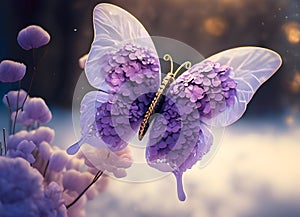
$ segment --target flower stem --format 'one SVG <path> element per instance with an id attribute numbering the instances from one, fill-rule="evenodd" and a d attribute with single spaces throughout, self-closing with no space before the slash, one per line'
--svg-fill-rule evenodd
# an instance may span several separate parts
<path id="1" fill-rule="evenodd" d="M 43 174 L 44 179 L 46 177 L 46 173 L 49 165 L 49 161 L 48 159 L 44 170 L 42 176 Z"/>
<path id="2" fill-rule="evenodd" d="M 4 127 L 3 129 L 3 140 L 4 150 L 4 154 L 5 156 L 7 152 L 7 148 L 6 135 L 6 131 Z"/>
<path id="3" fill-rule="evenodd" d="M 19 84 L 17 97 L 16 108 L 16 113 L 14 118 L 13 127 L 12 134 L 16 133 L 15 132 L 16 123 L 19 110 L 19 100 L 21 85 L 21 81 L 18 82 Z"/>
<path id="4" fill-rule="evenodd" d="M 67 210 L 68 209 L 76 203 L 84 194 L 96 181 L 100 178 L 103 173 L 103 171 L 99 170 L 90 184 L 79 194 L 75 200 L 68 205 L 66 205 Z"/>
<path id="5" fill-rule="evenodd" d="M 33 83 L 37 70 L 37 67 L 35 61 L 36 63 L 35 58 L 35 49 L 32 49 L 32 53 L 33 65 L 33 71 L 30 82 L 28 90 L 25 98 L 23 102 L 22 103 L 21 108 L 20 106 L 21 111 L 23 111 L 24 105 L 30 93 Z"/>
<path id="6" fill-rule="evenodd" d="M 10 102 L 8 96 L 9 95 L 5 95 L 8 107 L 9 117 L 9 134 L 11 134 L 12 130 L 12 122 L 11 118 L 12 112 Z"/>

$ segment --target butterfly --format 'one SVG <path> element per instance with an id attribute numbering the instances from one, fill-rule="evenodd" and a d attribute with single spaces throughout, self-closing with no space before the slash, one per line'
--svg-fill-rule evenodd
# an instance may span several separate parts
<path id="1" fill-rule="evenodd" d="M 84 142 L 98 148 L 104 147 L 113 152 L 124 149 L 132 138 L 138 134 L 138 138 L 142 140 L 146 132 L 149 132 L 145 155 L 148 165 L 162 172 L 171 172 L 175 175 L 177 182 L 177 192 L 179 200 L 184 201 L 186 197 L 183 189 L 182 176 L 185 171 L 190 168 L 203 158 L 209 151 L 214 139 L 210 127 L 225 127 L 237 121 L 244 113 L 249 102 L 258 88 L 276 72 L 281 64 L 281 57 L 274 51 L 259 47 L 239 47 L 223 51 L 205 59 L 193 65 L 188 61 L 184 62 L 175 70 L 171 54 L 165 54 L 163 60 L 170 62 L 170 70 L 165 77 L 161 80 L 161 68 L 158 54 L 151 38 L 141 23 L 132 15 L 120 7 L 102 2 L 95 7 L 93 16 L 95 36 L 85 66 L 85 73 L 89 83 L 97 89 L 86 94 L 82 100 L 80 111 L 81 139 L 66 150 L 70 154 L 75 154 Z M 179 70 L 186 70 L 178 76 Z"/>

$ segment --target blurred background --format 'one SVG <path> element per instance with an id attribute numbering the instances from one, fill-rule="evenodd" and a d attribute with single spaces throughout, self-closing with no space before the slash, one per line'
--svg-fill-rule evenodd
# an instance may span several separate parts
<path id="1" fill-rule="evenodd" d="M 93 39 L 92 12 L 95 5 L 101 2 L 109 2 L 122 7 L 138 18 L 151 35 L 169 37 L 184 42 L 197 50 L 205 57 L 229 48 L 248 45 L 266 47 L 276 51 L 282 56 L 283 64 L 277 73 L 260 88 L 250 103 L 247 111 L 241 120 L 226 130 L 221 147 L 212 162 L 201 170 L 196 167 L 185 175 L 185 180 L 188 199 L 184 204 L 176 200 L 174 179 L 170 176 L 155 182 L 139 184 L 126 183 L 113 180 L 107 192 L 89 205 L 87 216 L 124 216 L 155 217 L 175 216 L 216 217 L 220 216 L 259 217 L 263 216 L 282 217 L 300 217 L 300 143 L 300 117 L 300 0 L 162 0 L 158 1 L 136 0 L 114 0 L 110 1 L 78 0 L 51 1 L 41 0 L 2 0 L 0 11 L 1 32 L 0 37 L 0 59 L 11 59 L 25 63 L 31 68 L 31 54 L 21 49 L 16 42 L 17 33 L 23 28 L 32 24 L 40 25 L 50 33 L 52 42 L 42 51 L 46 53 L 35 79 L 31 95 L 43 97 L 53 110 L 54 118 L 50 125 L 57 130 L 57 145 L 66 146 L 74 140 L 71 116 L 72 99 L 75 86 L 79 76 L 82 72 L 78 65 L 78 59 L 88 52 Z M 23 88 L 28 89 L 31 73 L 29 69 L 23 83 Z M 10 87 L 0 83 L 1 97 Z M 1 109 L 1 120 L 7 114 Z"/>

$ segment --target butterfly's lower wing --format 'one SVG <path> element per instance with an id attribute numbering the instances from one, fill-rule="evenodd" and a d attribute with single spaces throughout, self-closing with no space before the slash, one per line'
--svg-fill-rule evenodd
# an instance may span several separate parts
<path id="1" fill-rule="evenodd" d="M 152 167 L 164 172 L 173 172 L 177 179 L 177 184 L 178 196 L 180 200 L 184 200 L 185 196 L 182 184 L 182 175 L 186 170 L 190 168 L 208 152 L 212 143 L 212 135 L 205 125 L 201 124 L 199 114 L 195 104 L 188 97 L 171 91 L 168 91 L 162 100 L 160 107 L 159 115 L 154 120 L 150 127 L 149 140 L 146 149 L 146 157 L 148 164 Z M 175 83 L 170 86 L 171 90 L 179 86 L 179 88 L 184 88 L 181 83 Z"/>
<path id="2" fill-rule="evenodd" d="M 82 136 L 80 140 L 68 148 L 67 151 L 68 154 L 75 154 L 84 143 L 93 144 L 94 147 L 105 147 L 105 144 L 101 138 L 96 127 L 95 119 L 96 113 L 96 108 L 101 106 L 107 103 L 109 95 L 107 93 L 100 91 L 91 91 L 85 95 L 81 102 L 80 111 L 80 120 L 81 132 Z"/>
<path id="3" fill-rule="evenodd" d="M 201 120 L 207 124 L 213 126 L 226 126 L 231 124 L 238 120 L 244 113 L 247 105 L 259 87 L 273 75 L 277 71 L 281 64 L 281 57 L 275 52 L 271 50 L 259 47 L 238 47 L 221 52 L 210 57 L 206 60 L 223 65 L 225 65 L 231 68 L 230 76 L 236 83 L 236 95 L 234 98 L 234 102 L 223 111 L 217 114 L 212 118 L 203 117 Z"/>

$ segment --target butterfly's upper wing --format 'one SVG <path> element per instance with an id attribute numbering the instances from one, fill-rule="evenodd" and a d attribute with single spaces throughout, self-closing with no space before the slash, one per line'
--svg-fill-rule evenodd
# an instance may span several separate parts
<path id="1" fill-rule="evenodd" d="M 97 5 L 94 10 L 93 16 L 94 30 L 94 40 L 91 47 L 86 64 L 85 70 L 89 83 L 96 88 L 108 92 L 119 83 L 116 81 L 111 82 L 112 79 L 118 80 L 117 76 L 111 79 L 108 79 L 108 70 L 114 68 L 120 64 L 129 62 L 133 59 L 139 58 L 146 53 L 150 53 L 154 58 L 158 60 L 157 54 L 153 43 L 148 33 L 140 22 L 132 15 L 120 7 L 110 4 L 103 3 Z M 153 78 L 159 86 L 160 78 L 159 68 L 156 68 L 157 70 Z M 133 65 L 135 72 L 138 71 L 138 66 Z M 124 79 L 123 76 L 120 75 L 120 79 Z M 126 47 L 126 44 L 131 45 Z"/>
<path id="2" fill-rule="evenodd" d="M 105 144 L 107 148 L 113 151 L 117 151 L 126 147 L 127 143 L 137 130 L 138 124 L 142 121 L 143 115 L 151 100 L 154 91 L 156 92 L 160 84 L 160 70 L 159 59 L 152 41 L 149 35 L 140 22 L 134 17 L 126 11 L 114 5 L 104 3 L 96 6 L 94 10 L 94 39 L 86 62 L 85 71 L 89 83 L 94 87 L 100 90 L 99 95 L 93 97 L 102 99 L 103 92 L 107 93 L 107 101 L 102 101 L 100 104 L 95 101 L 93 111 L 88 108 L 92 105 L 90 101 L 83 100 L 81 104 L 81 118 L 82 138 L 90 138 L 87 143 L 96 147 L 101 143 Z M 100 136 L 92 139 L 86 135 L 90 131 L 96 130 Z M 96 129 L 90 128 L 86 129 L 86 119 L 95 121 L 88 125 Z"/>
<path id="3" fill-rule="evenodd" d="M 238 47 L 221 52 L 205 59 L 210 61 L 229 66 L 231 69 L 231 77 L 236 83 L 236 95 L 234 104 L 212 118 L 202 118 L 202 121 L 211 126 L 226 126 L 231 124 L 238 120 L 244 113 L 247 105 L 259 87 L 275 73 L 282 64 L 281 57 L 275 52 L 271 50 L 259 47 Z"/>

